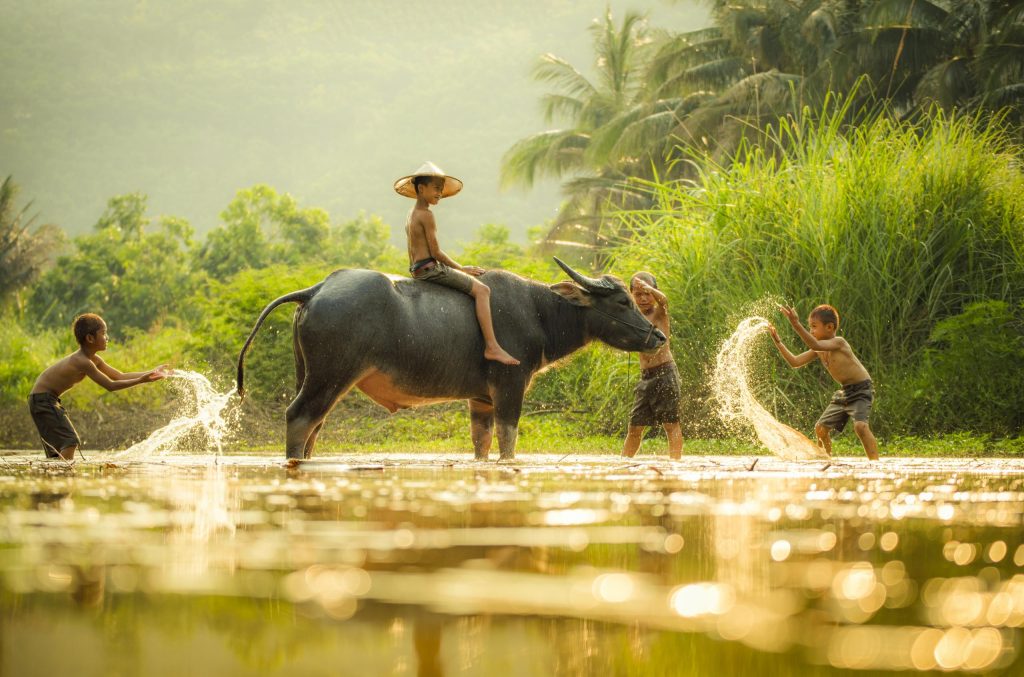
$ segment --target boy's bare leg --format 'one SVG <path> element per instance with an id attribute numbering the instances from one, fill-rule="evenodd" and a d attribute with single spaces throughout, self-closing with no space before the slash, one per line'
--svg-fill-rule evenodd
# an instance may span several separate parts
<path id="1" fill-rule="evenodd" d="M 496 338 L 493 327 L 490 304 L 490 289 L 484 284 L 475 280 L 470 294 L 475 300 L 476 315 L 482 332 L 485 343 L 484 358 L 512 366 L 520 364 L 519 360 L 511 356 L 501 347 Z"/>
<path id="2" fill-rule="evenodd" d="M 77 445 L 71 445 L 73 446 L 66 447 L 60 450 L 59 453 L 62 459 L 70 461 L 74 460 L 74 457 L 77 450 Z"/>
<path id="3" fill-rule="evenodd" d="M 629 426 L 621 455 L 624 457 L 634 457 L 640 447 L 642 440 L 645 426 Z"/>
<path id="4" fill-rule="evenodd" d="M 829 434 L 831 430 L 829 427 L 821 425 L 815 425 L 815 431 L 820 445 L 830 457 L 832 454 L 831 440 Z"/>
<path id="5" fill-rule="evenodd" d="M 680 460 L 684 443 L 680 423 L 664 423 L 663 425 L 668 441 L 668 447 L 670 458 Z"/>
<path id="6" fill-rule="evenodd" d="M 870 428 L 869 424 L 865 421 L 854 421 L 854 431 L 862 443 L 867 456 L 871 460 L 879 460 L 878 452 L 877 441 Z"/>

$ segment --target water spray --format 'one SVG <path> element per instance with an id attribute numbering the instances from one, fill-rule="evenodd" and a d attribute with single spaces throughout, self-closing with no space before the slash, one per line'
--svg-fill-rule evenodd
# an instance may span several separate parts
<path id="1" fill-rule="evenodd" d="M 205 376 L 196 371 L 176 371 L 167 376 L 167 381 L 181 393 L 181 405 L 178 416 L 166 425 L 150 434 L 146 439 L 118 454 L 120 458 L 148 457 L 154 454 L 165 454 L 179 451 L 188 437 L 201 433 L 206 442 L 204 451 L 212 446 L 216 454 L 222 454 L 224 442 L 230 430 L 230 417 L 225 417 L 225 410 L 235 394 L 234 389 L 224 393 L 217 392 Z"/>
<path id="2" fill-rule="evenodd" d="M 764 317 L 752 316 L 743 320 L 732 335 L 724 342 L 717 356 L 712 385 L 720 405 L 719 414 L 726 423 L 741 421 L 750 424 L 754 429 L 758 438 L 772 453 L 789 460 L 816 459 L 830 459 L 826 452 L 801 433 L 777 420 L 755 398 L 747 380 L 750 370 L 749 361 L 754 339 L 766 331 L 770 324 Z"/>

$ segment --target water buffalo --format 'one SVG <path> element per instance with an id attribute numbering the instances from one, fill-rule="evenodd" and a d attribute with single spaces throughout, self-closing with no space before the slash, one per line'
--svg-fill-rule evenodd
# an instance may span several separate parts
<path id="1" fill-rule="evenodd" d="M 426 282 L 358 269 L 338 270 L 310 288 L 284 295 L 264 308 L 243 347 L 238 358 L 237 391 L 243 395 L 244 357 L 263 321 L 274 308 L 285 303 L 299 303 L 292 325 L 298 394 L 287 409 L 287 458 L 310 458 L 326 415 L 353 385 L 390 411 L 437 402 L 464 399 L 469 401 L 472 438 L 476 459 L 487 460 L 495 420 L 501 460 L 513 459 L 524 394 L 537 371 L 596 339 L 626 351 L 653 350 L 667 340 L 638 310 L 622 282 L 616 277 L 587 278 L 556 259 L 572 280 L 548 286 L 502 271 L 488 272 L 481 278 L 490 288 L 494 327 L 502 345 L 522 363 L 512 367 L 483 359 L 483 340 L 475 317 L 473 299 L 457 291 Z"/>

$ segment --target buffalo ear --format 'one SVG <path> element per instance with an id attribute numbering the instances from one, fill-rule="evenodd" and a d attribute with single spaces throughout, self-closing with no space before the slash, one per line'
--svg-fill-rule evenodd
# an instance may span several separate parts
<path id="1" fill-rule="evenodd" d="M 565 281 L 550 285 L 550 289 L 575 305 L 582 306 L 591 306 L 591 295 L 573 282 Z"/>

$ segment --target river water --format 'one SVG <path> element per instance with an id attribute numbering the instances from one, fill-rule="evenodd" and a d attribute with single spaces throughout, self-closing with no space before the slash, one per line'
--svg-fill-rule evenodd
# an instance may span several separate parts
<path id="1" fill-rule="evenodd" d="M 848 459 L 792 462 L 772 457 L 696 457 L 634 461 L 615 457 L 523 455 L 516 464 L 473 463 L 464 456 L 423 454 L 330 456 L 291 467 L 267 456 L 165 456 L 147 461 L 98 456 L 70 467 L 30 455 L 4 455 L 0 477 L 0 675 L 548 675 L 552 674 L 865 675 L 928 670 L 1024 675 L 1021 643 L 1024 624 L 1024 460 Z"/>

